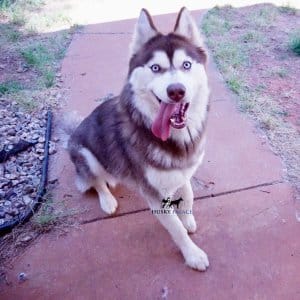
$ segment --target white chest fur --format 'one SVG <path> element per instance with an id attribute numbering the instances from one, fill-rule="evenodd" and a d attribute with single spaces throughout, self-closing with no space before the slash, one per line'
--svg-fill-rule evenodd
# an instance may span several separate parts
<path id="1" fill-rule="evenodd" d="M 146 177 L 151 185 L 157 189 L 166 197 L 172 197 L 175 192 L 186 183 L 189 181 L 201 163 L 203 159 L 204 155 L 204 150 L 199 157 L 198 163 L 193 166 L 188 168 L 183 169 L 165 170 L 160 170 L 149 166 L 146 170 Z"/>

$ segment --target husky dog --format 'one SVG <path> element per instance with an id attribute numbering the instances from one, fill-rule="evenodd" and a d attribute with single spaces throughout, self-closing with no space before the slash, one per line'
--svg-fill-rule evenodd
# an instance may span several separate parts
<path id="1" fill-rule="evenodd" d="M 202 41 L 196 25 L 186 8 L 181 8 L 173 31 L 165 36 L 157 30 L 148 11 L 142 8 L 135 30 L 130 50 L 130 58 L 128 76 L 121 94 L 102 103 L 73 131 L 68 143 L 68 151 L 77 171 L 76 185 L 82 193 L 93 187 L 98 192 L 101 209 L 108 214 L 113 214 L 119 205 L 109 189 L 119 183 L 138 187 L 141 194 L 148 202 L 152 210 L 160 209 L 162 199 L 172 198 L 175 192 L 183 199 L 182 209 L 192 210 L 193 202 L 193 193 L 190 180 L 202 161 L 204 155 L 205 131 L 209 92 L 205 65 L 206 61 L 206 54 L 202 47 Z M 196 223 L 193 214 L 179 215 L 173 214 L 157 215 L 158 219 L 170 234 L 181 251 L 188 266 L 201 271 L 205 270 L 209 264 L 207 256 L 191 239 L 188 234 L 196 231 Z"/>

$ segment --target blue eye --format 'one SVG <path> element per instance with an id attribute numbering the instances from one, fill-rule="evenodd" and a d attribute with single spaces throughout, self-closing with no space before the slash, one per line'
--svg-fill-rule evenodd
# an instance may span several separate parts
<path id="1" fill-rule="evenodd" d="M 161 68 L 158 64 L 154 64 L 150 67 L 152 71 L 152 72 L 156 73 L 160 72 Z"/>
<path id="2" fill-rule="evenodd" d="M 182 67 L 183 65 L 183 67 L 185 70 L 189 70 L 191 68 L 192 64 L 192 63 L 188 61 L 184 61 Z"/>

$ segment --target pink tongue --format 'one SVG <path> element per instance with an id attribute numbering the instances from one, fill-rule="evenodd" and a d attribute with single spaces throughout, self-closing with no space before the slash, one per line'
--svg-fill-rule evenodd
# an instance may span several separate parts
<path id="1" fill-rule="evenodd" d="M 162 102 L 160 105 L 160 109 L 157 116 L 152 125 L 152 133 L 157 137 L 164 141 L 166 141 L 170 134 L 170 118 L 174 111 L 176 107 L 176 105 L 172 104 L 167 104 Z"/>

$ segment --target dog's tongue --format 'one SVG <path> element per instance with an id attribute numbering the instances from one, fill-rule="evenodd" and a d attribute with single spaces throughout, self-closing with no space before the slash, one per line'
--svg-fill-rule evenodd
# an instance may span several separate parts
<path id="1" fill-rule="evenodd" d="M 167 104 L 162 102 L 160 105 L 160 109 L 157 116 L 152 125 L 152 133 L 157 137 L 164 141 L 166 141 L 170 134 L 170 119 L 173 113 L 176 108 L 176 104 Z"/>

